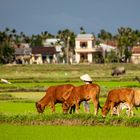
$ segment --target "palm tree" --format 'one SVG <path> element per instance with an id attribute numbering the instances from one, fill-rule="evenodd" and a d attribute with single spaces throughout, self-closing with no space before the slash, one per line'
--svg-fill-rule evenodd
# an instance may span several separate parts
<path id="1" fill-rule="evenodd" d="M 32 35 L 31 40 L 31 45 L 32 47 L 39 46 L 43 46 L 43 43 L 42 36 L 38 34 L 39 35 Z"/>
<path id="2" fill-rule="evenodd" d="M 140 45 L 140 31 L 138 30 L 134 30 L 133 32 L 134 32 L 133 36 L 135 43 L 134 41 L 134 45 Z"/>
<path id="3" fill-rule="evenodd" d="M 101 32 L 98 34 L 98 38 L 99 38 L 106 42 L 109 40 L 113 40 L 111 39 L 113 38 L 111 33 L 106 31 L 106 30 L 103 29 L 99 31 Z"/>
<path id="4" fill-rule="evenodd" d="M 9 63 L 13 61 L 14 53 L 14 48 L 10 46 L 10 44 L 6 42 L 4 42 L 0 48 L 0 62 L 1 64 L 5 64 Z"/>
<path id="5" fill-rule="evenodd" d="M 16 34 L 16 29 L 12 29 L 11 33 L 12 32 L 14 34 Z"/>
<path id="6" fill-rule="evenodd" d="M 138 35 L 140 35 L 138 29 L 137 31 L 133 31 L 130 27 L 120 27 L 119 29 L 118 27 L 118 32 L 117 37 L 118 45 L 120 57 L 122 57 L 124 54 L 125 58 L 125 61 L 130 60 L 131 54 L 131 50 L 132 48 L 136 43 L 139 39 L 140 36 Z"/>
<path id="7" fill-rule="evenodd" d="M 69 65 L 70 63 L 70 58 L 69 60 L 70 56 L 70 52 L 73 52 L 75 44 L 75 36 L 74 32 L 73 32 L 68 29 L 63 30 L 61 31 L 60 29 L 57 34 L 57 38 L 58 38 L 64 42 L 64 57 L 65 55 L 67 59 L 66 60 Z"/>
<path id="8" fill-rule="evenodd" d="M 4 32 L 6 33 L 10 31 L 11 30 L 7 27 L 6 27 Z"/>
<path id="9" fill-rule="evenodd" d="M 5 41 L 6 37 L 6 36 L 5 32 L 0 32 L 0 44 L 1 44 Z"/>

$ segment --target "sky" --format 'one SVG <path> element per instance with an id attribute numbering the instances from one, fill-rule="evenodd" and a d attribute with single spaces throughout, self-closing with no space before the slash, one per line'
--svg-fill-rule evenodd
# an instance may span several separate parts
<path id="1" fill-rule="evenodd" d="M 24 32 L 26 35 L 39 34 L 42 32 L 47 31 L 50 33 L 55 35 L 60 30 L 69 29 L 77 34 L 80 33 L 80 27 L 83 27 L 87 33 L 91 33 L 98 34 L 102 28 L 109 32 L 113 34 L 117 33 L 117 29 L 120 27 L 129 27 L 133 29 L 137 29 L 140 30 L 140 0 L 0 0 L 0 31 L 3 31 L 7 27 L 11 29 L 15 28 L 17 32 Z"/>

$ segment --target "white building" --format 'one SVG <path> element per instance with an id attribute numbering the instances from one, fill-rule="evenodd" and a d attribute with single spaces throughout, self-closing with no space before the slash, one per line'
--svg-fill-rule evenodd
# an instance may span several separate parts
<path id="1" fill-rule="evenodd" d="M 75 58 L 77 63 L 82 63 L 80 62 L 84 63 L 83 62 L 93 63 L 94 55 L 98 53 L 102 53 L 102 48 L 99 46 L 95 46 L 94 43 L 95 40 L 93 35 L 91 34 L 78 34 L 75 40 L 75 52 L 76 54 Z"/>
<path id="2" fill-rule="evenodd" d="M 140 46 L 134 46 L 132 49 L 131 63 L 136 64 L 140 64 Z"/>
<path id="3" fill-rule="evenodd" d="M 111 52 L 113 49 L 113 51 L 117 51 L 117 48 L 113 46 L 101 43 L 98 45 L 104 50 L 102 51 Z"/>

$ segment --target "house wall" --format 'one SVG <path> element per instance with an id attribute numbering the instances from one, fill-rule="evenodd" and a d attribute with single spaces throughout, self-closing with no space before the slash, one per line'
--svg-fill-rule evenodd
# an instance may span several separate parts
<path id="1" fill-rule="evenodd" d="M 136 64 L 140 64 L 140 54 L 132 54 L 131 59 L 131 63 Z"/>
<path id="2" fill-rule="evenodd" d="M 43 64 L 43 62 L 41 54 L 37 54 L 39 55 L 34 56 L 36 55 L 32 55 L 31 59 L 30 60 L 30 64 Z M 35 58 L 36 56 L 36 60 Z"/>
<path id="3" fill-rule="evenodd" d="M 133 46 L 132 50 L 131 63 L 136 64 L 140 64 L 140 46 Z"/>
<path id="4" fill-rule="evenodd" d="M 92 63 L 93 59 L 92 61 L 93 56 L 92 58 L 92 53 L 88 53 L 88 62 L 91 63 Z"/>
<path id="5" fill-rule="evenodd" d="M 78 53 L 77 52 L 75 57 L 76 63 L 79 63 L 80 61 L 80 54 Z"/>
<path id="6" fill-rule="evenodd" d="M 92 40 L 88 41 L 88 45 L 87 48 L 89 48 L 89 49 L 93 47 L 92 45 L 92 41 L 90 41 Z"/>
<path id="7" fill-rule="evenodd" d="M 81 48 L 80 47 L 80 41 L 76 41 L 76 43 L 75 44 L 77 49 Z"/>

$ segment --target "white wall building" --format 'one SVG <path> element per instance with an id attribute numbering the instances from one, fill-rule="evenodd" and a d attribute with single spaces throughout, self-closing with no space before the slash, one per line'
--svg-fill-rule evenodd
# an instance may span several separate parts
<path id="1" fill-rule="evenodd" d="M 134 46 L 132 49 L 131 63 L 136 64 L 140 64 L 140 46 Z"/>
<path id="2" fill-rule="evenodd" d="M 111 52 L 111 50 L 116 51 L 117 51 L 117 48 L 113 46 L 101 43 L 98 45 L 104 50 L 102 51 Z"/>
<path id="3" fill-rule="evenodd" d="M 75 59 L 77 60 L 74 60 L 78 63 L 82 63 L 86 62 L 91 63 L 93 62 L 94 56 L 97 53 L 102 53 L 102 48 L 99 46 L 95 46 L 94 43 L 94 38 L 92 34 L 78 34 L 75 40 L 75 52 L 76 54 Z"/>

